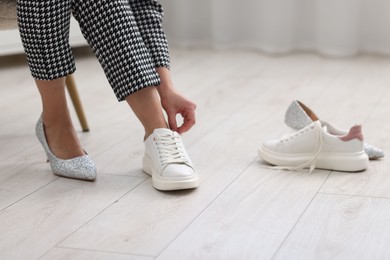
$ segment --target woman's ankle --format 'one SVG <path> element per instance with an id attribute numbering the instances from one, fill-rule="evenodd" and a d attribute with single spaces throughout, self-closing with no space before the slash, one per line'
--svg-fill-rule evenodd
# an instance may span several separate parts
<path id="1" fill-rule="evenodd" d="M 155 129 L 159 129 L 164 128 L 169 129 L 168 125 L 162 125 L 159 127 L 157 127 L 149 129 L 150 130 L 145 129 L 144 142 L 152 133 L 153 135 L 153 133 Z"/>
<path id="2" fill-rule="evenodd" d="M 62 127 L 73 126 L 71 118 L 69 112 L 64 112 L 60 113 L 56 112 L 57 113 L 49 112 L 51 113 L 43 112 L 42 111 L 42 116 L 43 124 L 46 126 L 55 126 Z"/>

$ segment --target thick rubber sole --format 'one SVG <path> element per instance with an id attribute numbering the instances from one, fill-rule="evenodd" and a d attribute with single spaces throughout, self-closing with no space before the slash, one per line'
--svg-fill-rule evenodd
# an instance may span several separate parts
<path id="1" fill-rule="evenodd" d="M 165 178 L 158 175 L 156 170 L 155 170 L 151 161 L 149 158 L 144 156 L 143 161 L 143 171 L 152 177 L 153 187 L 157 189 L 157 190 L 166 191 L 181 190 L 198 188 L 199 184 L 199 178 L 197 174 L 185 177 L 169 178 Z"/>
<path id="2" fill-rule="evenodd" d="M 315 164 L 315 168 L 349 172 L 356 172 L 365 170 L 368 166 L 369 160 L 367 154 L 363 151 L 353 153 L 320 153 L 317 158 Z M 266 148 L 262 146 L 258 149 L 258 155 L 265 161 L 271 164 L 279 166 L 288 166 L 295 167 L 301 165 L 306 162 L 310 161 L 312 159 L 312 155 L 304 154 L 285 154 L 277 153 Z"/>

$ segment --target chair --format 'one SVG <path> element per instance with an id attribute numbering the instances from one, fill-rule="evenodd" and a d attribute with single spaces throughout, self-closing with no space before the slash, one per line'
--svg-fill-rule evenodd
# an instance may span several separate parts
<path id="1" fill-rule="evenodd" d="M 0 0 L 0 30 L 17 29 L 16 4 L 17 0 Z M 85 114 L 82 106 L 73 75 L 68 75 L 66 78 L 66 87 L 73 104 L 80 123 L 83 131 L 88 133 L 89 129 Z"/>

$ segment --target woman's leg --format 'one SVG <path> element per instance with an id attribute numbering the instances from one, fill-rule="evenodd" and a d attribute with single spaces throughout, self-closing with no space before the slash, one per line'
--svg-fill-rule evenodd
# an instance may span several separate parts
<path id="1" fill-rule="evenodd" d="M 49 160 L 51 168 L 54 174 L 66 177 L 93 181 L 96 177 L 96 167 L 90 158 L 84 154 L 71 121 L 67 105 L 65 93 L 65 77 L 75 71 L 75 64 L 69 44 L 69 31 L 72 0 L 56 1 L 24 0 L 18 0 L 17 7 L 18 14 L 19 30 L 32 75 L 36 80 L 36 84 L 41 95 L 43 107 L 42 117 L 36 125 L 36 134 L 44 149 Z"/>
<path id="2" fill-rule="evenodd" d="M 125 2 L 116 0 L 112 1 L 94 0 L 79 1 L 74 1 L 73 14 L 78 21 L 84 35 L 100 62 L 103 68 L 116 96 L 119 101 L 126 100 L 144 126 L 147 137 L 152 130 L 153 126 L 167 127 L 162 111 L 161 102 L 157 94 L 163 97 L 165 93 L 174 98 L 164 98 L 163 105 L 168 114 L 171 128 L 180 132 L 186 132 L 194 123 L 194 113 L 195 105 L 181 97 L 177 92 L 172 91 L 173 87 L 171 83 L 169 71 L 169 55 L 167 41 L 162 26 L 163 11 L 161 6 L 156 0 L 132 1 Z M 175 122 L 176 113 L 182 114 L 185 118 L 186 125 L 182 128 L 177 128 Z M 149 86 L 157 86 L 158 92 L 154 89 L 146 90 Z M 139 100 L 148 100 L 148 102 L 139 102 Z M 171 103 L 180 103 L 180 107 L 176 104 Z"/>
<path id="3" fill-rule="evenodd" d="M 160 83 L 160 79 L 148 47 L 146 46 L 143 38 L 138 26 L 132 9 L 128 2 L 115 0 L 114 1 L 94 0 L 74 1 L 73 14 L 78 21 L 83 34 L 97 57 L 102 66 L 110 84 L 118 100 L 121 101 L 126 100 L 145 128 L 146 137 L 157 128 L 167 128 L 167 124 L 162 111 L 160 99 L 156 88 Z"/>
<path id="4" fill-rule="evenodd" d="M 145 140 L 155 129 L 160 128 L 167 128 L 168 126 L 166 121 L 162 112 L 160 100 L 158 94 L 156 87 L 150 87 L 139 91 L 127 97 L 126 100 L 135 114 L 138 118 L 144 127 L 145 131 Z"/>
<path id="5" fill-rule="evenodd" d="M 25 50 L 32 75 L 36 80 L 36 84 L 41 95 L 43 107 L 42 117 L 45 128 L 45 132 L 48 143 L 54 155 L 61 159 L 68 159 L 83 155 L 84 153 L 80 145 L 71 121 L 67 105 L 65 93 L 65 77 L 75 71 L 75 65 L 73 56 L 68 42 L 71 10 L 71 1 L 49 1 L 27 0 L 18 0 L 18 15 L 19 29 L 21 37 Z"/>
<path id="6" fill-rule="evenodd" d="M 75 130 L 72 123 L 67 104 L 65 92 L 65 78 L 64 77 L 54 80 L 46 81 L 36 80 L 36 84 L 41 95 L 43 111 L 42 114 L 42 119 L 44 123 L 46 138 L 49 146 L 54 155 L 61 159 L 70 159 L 84 155 L 84 152 L 80 144 Z"/>
<path id="7" fill-rule="evenodd" d="M 99 60 L 112 87 L 119 101 L 126 100 L 145 128 L 145 153 L 143 161 L 143 170 L 152 176 L 154 187 L 163 190 L 170 190 L 194 188 L 198 186 L 198 177 L 186 152 L 178 134 L 168 129 L 168 125 L 163 115 L 161 102 L 157 86 L 161 83 L 154 59 L 148 46 L 145 42 L 137 22 L 130 2 L 119 0 L 79 0 L 74 2 L 73 14 L 78 21 L 85 37 Z M 173 103 L 177 104 L 184 100 L 181 96 L 177 95 L 174 103 L 168 102 L 173 111 L 178 109 Z M 169 59 L 162 66 L 169 67 Z"/>
<path id="8" fill-rule="evenodd" d="M 147 0 L 141 1 L 133 0 L 129 0 L 129 3 L 133 12 L 139 31 L 146 46 L 149 51 L 160 79 L 160 84 L 157 88 L 161 99 L 162 108 L 166 111 L 168 118 L 169 128 L 180 133 L 183 133 L 189 130 L 195 123 L 195 113 L 196 105 L 179 94 L 174 87 L 171 79 L 171 75 L 169 70 L 170 66 L 170 59 L 167 39 L 162 24 L 164 14 L 162 5 L 156 0 Z M 177 126 L 176 118 L 176 114 L 180 114 L 183 116 L 184 122 L 182 126 Z"/>

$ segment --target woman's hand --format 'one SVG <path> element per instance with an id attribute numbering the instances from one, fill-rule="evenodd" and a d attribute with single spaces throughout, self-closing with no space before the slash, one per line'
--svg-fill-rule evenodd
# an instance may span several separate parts
<path id="1" fill-rule="evenodd" d="M 161 99 L 161 104 L 163 108 L 166 112 L 168 117 L 168 123 L 171 130 L 176 131 L 181 134 L 190 130 L 192 126 L 196 123 L 195 114 L 196 105 L 184 97 L 175 90 L 172 83 L 169 70 L 166 68 L 161 67 L 156 69 L 160 77 L 161 83 L 157 88 Z M 179 114 L 183 117 L 183 123 L 181 126 L 177 126 L 176 115 Z"/>
<path id="2" fill-rule="evenodd" d="M 170 129 L 177 132 L 181 134 L 190 130 L 192 126 L 196 123 L 195 114 L 196 105 L 192 102 L 188 100 L 172 89 L 169 93 L 164 93 L 163 97 L 161 97 L 161 103 L 163 108 L 166 112 L 168 117 L 168 122 Z M 181 126 L 177 126 L 176 115 L 179 114 L 183 117 L 183 123 Z"/>

